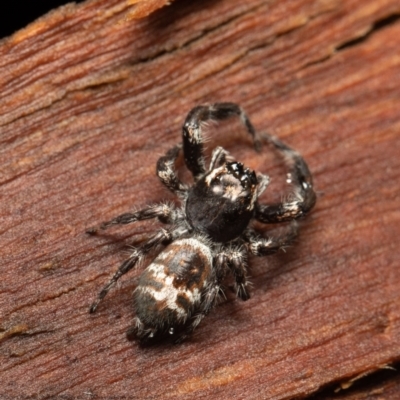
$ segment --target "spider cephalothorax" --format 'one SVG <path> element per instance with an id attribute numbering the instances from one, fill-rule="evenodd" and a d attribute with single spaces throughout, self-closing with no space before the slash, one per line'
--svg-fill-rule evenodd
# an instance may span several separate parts
<path id="1" fill-rule="evenodd" d="M 196 231 L 206 235 L 216 242 L 227 242 L 239 236 L 247 226 L 253 215 L 255 201 L 257 197 L 259 183 L 254 172 L 248 169 L 244 169 L 242 163 L 230 162 L 212 169 L 194 184 L 188 192 L 185 209 L 187 220 L 192 228 Z"/>
<path id="2" fill-rule="evenodd" d="M 100 225 L 100 229 L 105 229 L 113 225 L 129 223 L 140 220 L 155 218 L 170 226 L 155 233 L 148 241 L 136 248 L 120 267 L 92 305 L 90 311 L 94 312 L 100 302 L 120 277 L 131 269 L 151 251 L 161 245 L 166 246 L 140 276 L 139 283 L 134 293 L 135 321 L 129 332 L 144 341 L 160 334 L 175 335 L 175 340 L 180 341 L 187 337 L 214 306 L 221 291 L 222 281 L 229 270 L 235 278 L 237 295 L 243 300 L 248 300 L 247 257 L 249 253 L 258 256 L 269 255 L 290 244 L 298 231 L 295 220 L 307 214 L 315 204 L 316 198 L 312 183 L 312 178 L 306 163 L 300 155 L 275 137 L 266 134 L 262 137 L 282 153 L 290 169 L 289 178 L 293 186 L 293 193 L 280 203 L 268 205 L 258 204 L 258 198 L 268 185 L 269 177 L 257 174 L 239 162 L 233 160 L 223 148 L 217 147 L 213 152 L 208 171 L 203 154 L 203 140 L 200 125 L 208 120 L 221 120 L 233 116 L 239 117 L 252 137 L 257 151 L 260 147 L 261 142 L 247 116 L 238 105 L 231 103 L 217 103 L 212 105 L 195 107 L 188 115 L 183 126 L 183 151 L 186 165 L 193 175 L 195 183 L 189 187 L 178 179 L 174 164 L 182 145 L 176 145 L 157 161 L 157 174 L 164 185 L 181 199 L 182 207 L 164 204 L 153 205 L 136 212 L 124 214 Z M 248 225 L 252 219 L 266 223 L 291 222 L 285 234 L 277 237 L 263 237 Z M 89 233 L 97 232 L 95 227 Z"/>

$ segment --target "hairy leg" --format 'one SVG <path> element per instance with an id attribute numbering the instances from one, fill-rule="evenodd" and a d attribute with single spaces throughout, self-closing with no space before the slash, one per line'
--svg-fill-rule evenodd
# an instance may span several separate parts
<path id="1" fill-rule="evenodd" d="M 163 157 L 160 157 L 157 163 L 156 172 L 162 183 L 171 191 L 181 197 L 185 197 L 187 190 L 187 186 L 179 180 L 175 168 L 175 161 L 178 156 L 180 150 L 182 146 L 178 145 L 169 150 Z"/>
<path id="2" fill-rule="evenodd" d="M 292 244 L 296 237 L 298 232 L 298 225 L 296 221 L 292 221 L 288 229 L 284 231 L 285 232 L 278 236 L 273 236 L 265 238 L 260 236 L 260 235 L 252 230 L 248 229 L 243 235 L 247 242 L 247 246 L 249 251 L 252 255 L 259 256 L 264 256 L 273 254 L 277 252 L 282 249 L 283 250 L 288 246 Z"/>
<path id="3" fill-rule="evenodd" d="M 161 244 L 165 245 L 176 239 L 174 233 L 164 229 L 161 229 L 159 232 L 152 236 L 149 240 L 139 247 L 133 251 L 129 258 L 124 261 L 109 281 L 103 288 L 99 293 L 96 301 L 91 305 L 90 309 L 90 313 L 94 313 L 96 310 L 100 302 L 102 301 L 109 291 L 122 276 L 128 272 L 151 250 Z"/>
<path id="4" fill-rule="evenodd" d="M 101 223 L 100 226 L 91 228 L 86 231 L 86 233 L 91 234 L 95 234 L 99 230 L 103 230 L 107 229 L 112 226 L 117 225 L 122 225 L 129 224 L 134 222 L 148 219 L 157 218 L 164 223 L 173 223 L 177 217 L 177 213 L 175 207 L 171 205 L 165 204 L 158 204 L 154 205 L 148 206 L 141 210 L 131 213 L 125 213 L 120 215 L 116 217 L 111 220 Z"/>
<path id="5" fill-rule="evenodd" d="M 289 166 L 288 180 L 293 186 L 293 192 L 288 195 L 282 202 L 270 205 L 256 204 L 255 211 L 255 218 L 261 222 L 268 223 L 286 222 L 306 215 L 314 206 L 316 202 L 316 195 L 313 188 L 312 176 L 306 163 L 300 154 L 292 149 L 274 136 L 268 135 L 263 135 L 263 138 L 267 139 L 283 156 L 287 165 Z"/>
<path id="6" fill-rule="evenodd" d="M 248 117 L 242 108 L 236 104 L 232 103 L 215 103 L 215 104 L 203 106 L 198 106 L 192 109 L 187 116 L 183 126 L 183 145 L 185 161 L 188 168 L 192 173 L 196 180 L 206 171 L 205 161 L 203 153 L 203 140 L 201 125 L 210 120 L 224 120 L 234 116 L 238 116 L 253 139 L 255 148 L 258 150 L 260 145 L 256 132 Z"/>

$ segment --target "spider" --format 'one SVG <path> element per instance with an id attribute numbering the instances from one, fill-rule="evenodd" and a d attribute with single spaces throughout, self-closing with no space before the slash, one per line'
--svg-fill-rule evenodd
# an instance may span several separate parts
<path id="1" fill-rule="evenodd" d="M 306 215 L 315 206 L 316 198 L 309 169 L 302 156 L 275 137 L 267 134 L 259 136 L 243 109 L 234 103 L 216 103 L 211 105 L 203 105 L 193 108 L 187 116 L 183 126 L 183 142 L 170 149 L 157 163 L 156 172 L 162 183 L 180 198 L 181 207 L 163 203 L 148 206 L 136 212 L 125 213 L 86 232 L 93 234 L 99 229 L 103 230 L 113 226 L 154 218 L 169 226 L 161 229 L 142 244 L 135 248 L 100 292 L 97 299 L 90 308 L 91 313 L 95 312 L 100 302 L 122 275 L 126 274 L 150 252 L 162 246 L 166 246 L 142 273 L 134 295 L 134 306 L 136 313 L 133 325 L 128 331 L 128 337 L 136 336 L 142 343 L 161 335 L 175 335 L 175 342 L 179 342 L 188 337 L 215 305 L 222 290 L 222 282 L 229 271 L 233 274 L 237 296 L 244 301 L 249 299 L 247 269 L 247 255 L 264 256 L 273 254 L 291 244 L 297 233 L 297 219 Z M 279 203 L 266 205 L 258 203 L 257 199 L 269 184 L 269 177 L 255 172 L 233 159 L 225 149 L 218 147 L 213 150 L 208 170 L 203 153 L 202 125 L 210 120 L 223 120 L 234 116 L 239 117 L 252 139 L 255 150 L 260 151 L 261 139 L 265 139 L 280 152 L 289 168 L 288 180 L 293 186 L 292 193 Z M 265 223 L 291 222 L 284 233 L 275 237 L 263 237 L 250 226 L 253 219 Z M 186 165 L 193 175 L 194 184 L 189 186 L 179 180 L 175 167 L 175 162 L 182 147 Z"/>

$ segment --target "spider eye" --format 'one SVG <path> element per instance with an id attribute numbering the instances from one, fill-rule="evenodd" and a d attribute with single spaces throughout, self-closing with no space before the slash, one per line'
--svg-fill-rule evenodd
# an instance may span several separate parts
<path id="1" fill-rule="evenodd" d="M 229 173 L 239 180 L 241 185 L 244 189 L 250 189 L 250 187 L 257 184 L 257 179 L 254 171 L 253 171 L 248 168 L 244 168 L 243 164 L 238 162 L 227 163 L 227 168 Z"/>

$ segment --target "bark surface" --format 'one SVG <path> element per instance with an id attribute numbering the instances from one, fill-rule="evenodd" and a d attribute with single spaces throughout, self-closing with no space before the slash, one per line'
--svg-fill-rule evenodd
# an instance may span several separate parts
<path id="1" fill-rule="evenodd" d="M 168 399 L 286 399 L 306 397 L 324 387 L 340 383 L 400 361 L 400 283 L 399 260 L 400 236 L 400 58 L 399 54 L 400 10 L 399 0 L 270 0 L 175 1 L 139 20 L 132 1 L 102 0 L 67 5 L 50 13 L 0 43 L 0 145 L 1 159 L 0 182 L 0 260 L 0 397 L 50 397 Z M 259 131 L 271 131 L 303 155 L 313 173 L 318 199 L 314 212 L 301 223 L 299 240 L 285 253 L 249 260 L 253 285 L 250 301 L 241 302 L 227 289 L 227 297 L 200 325 L 190 340 L 178 346 L 163 344 L 146 349 L 126 340 L 125 333 L 133 317 L 132 296 L 140 271 L 133 271 L 105 298 L 94 315 L 88 313 L 89 305 L 127 254 L 127 246 L 144 239 L 159 226 L 156 222 L 138 223 L 89 238 L 84 230 L 121 213 L 165 200 L 175 201 L 154 175 L 157 158 L 181 140 L 180 128 L 188 111 L 197 104 L 227 100 L 242 105 Z M 239 122 L 233 121 L 208 127 L 208 151 L 220 144 L 252 169 L 271 175 L 272 182 L 261 201 L 276 202 L 286 193 L 284 164 L 268 147 L 256 154 Z M 389 396 L 399 385 L 396 375 L 384 387 Z M 178 162 L 182 179 L 191 182 L 182 160 Z M 167 2 L 152 0 L 142 15 Z M 264 234 L 273 234 L 275 226 L 258 226 Z"/>

